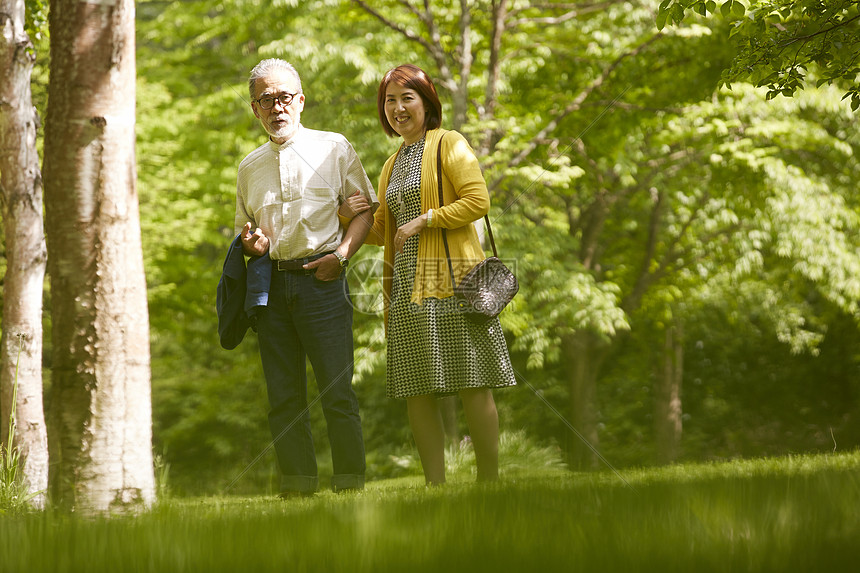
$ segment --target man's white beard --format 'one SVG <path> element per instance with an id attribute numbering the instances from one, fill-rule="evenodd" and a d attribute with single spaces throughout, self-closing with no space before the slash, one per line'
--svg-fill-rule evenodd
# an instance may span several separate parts
<path id="1" fill-rule="evenodd" d="M 287 116 L 285 125 L 280 130 L 274 130 L 270 125 L 266 124 L 266 130 L 272 139 L 287 139 L 292 136 L 296 129 L 296 123 L 295 125 L 291 116 Z"/>

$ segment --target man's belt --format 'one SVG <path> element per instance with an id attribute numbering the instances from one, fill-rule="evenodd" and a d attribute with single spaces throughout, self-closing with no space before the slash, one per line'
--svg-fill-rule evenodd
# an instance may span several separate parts
<path id="1" fill-rule="evenodd" d="M 334 251 L 329 251 L 327 252 L 298 259 L 286 260 L 273 260 L 273 265 L 276 270 L 281 271 L 307 271 L 303 267 L 310 262 L 331 254 Z"/>

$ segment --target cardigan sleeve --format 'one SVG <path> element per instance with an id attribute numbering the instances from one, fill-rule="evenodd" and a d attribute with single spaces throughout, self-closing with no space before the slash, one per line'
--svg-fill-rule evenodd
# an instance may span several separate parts
<path id="1" fill-rule="evenodd" d="M 464 226 L 482 217 L 489 212 L 490 203 L 488 190 L 476 156 L 464 137 L 455 131 L 446 132 L 442 142 L 442 153 L 443 175 L 452 185 L 457 200 L 451 201 L 445 198 L 446 204 L 433 212 L 433 228 L 442 227 L 451 229 Z"/>

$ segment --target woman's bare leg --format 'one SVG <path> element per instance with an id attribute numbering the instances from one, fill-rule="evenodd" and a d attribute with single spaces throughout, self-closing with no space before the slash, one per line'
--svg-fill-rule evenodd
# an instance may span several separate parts
<path id="1" fill-rule="evenodd" d="M 476 457 L 478 481 L 490 481 L 497 480 L 499 476 L 498 467 L 498 452 L 499 430 L 498 414 L 491 390 L 486 388 L 462 390 L 459 394 L 463 403 L 464 411 Z"/>
<path id="2" fill-rule="evenodd" d="M 408 414 L 413 436 L 417 446 L 427 484 L 434 485 L 445 483 L 444 446 L 444 433 L 441 415 L 435 397 L 431 395 L 424 395 L 406 398 Z"/>

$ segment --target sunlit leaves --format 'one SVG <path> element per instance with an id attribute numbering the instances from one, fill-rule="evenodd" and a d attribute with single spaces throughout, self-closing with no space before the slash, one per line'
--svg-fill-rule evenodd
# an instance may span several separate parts
<path id="1" fill-rule="evenodd" d="M 846 208 L 842 196 L 833 193 L 826 187 L 808 179 L 796 168 L 781 169 L 779 165 L 770 165 L 767 170 L 778 192 L 769 202 L 770 212 L 784 223 L 776 226 L 780 231 L 776 234 L 774 247 L 778 255 L 793 261 L 792 270 L 818 286 L 819 291 L 836 305 L 844 309 L 848 313 L 860 317 L 860 213 Z"/>
<path id="2" fill-rule="evenodd" d="M 25 31 L 32 40 L 40 40 L 47 36 L 48 30 L 48 0 L 28 0 L 25 3 Z"/>
<path id="3" fill-rule="evenodd" d="M 738 0 L 727 0 L 719 5 L 701 0 L 665 0 L 660 6 L 657 17 L 657 28 L 662 29 L 667 23 L 680 24 L 690 12 L 703 16 L 714 15 L 718 9 L 721 16 L 732 21 L 731 33 L 737 52 L 733 65 L 724 72 L 723 80 L 725 84 L 741 81 L 750 81 L 755 85 L 768 87 L 768 99 L 779 95 L 790 96 L 807 85 L 822 85 L 830 82 L 844 87 L 844 98 L 850 98 L 852 110 L 857 110 L 860 105 L 860 88 L 856 82 L 860 71 L 860 3 L 856 0 L 835 0 L 828 2 L 813 0 L 748 0 L 749 10 Z"/>

